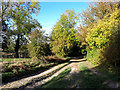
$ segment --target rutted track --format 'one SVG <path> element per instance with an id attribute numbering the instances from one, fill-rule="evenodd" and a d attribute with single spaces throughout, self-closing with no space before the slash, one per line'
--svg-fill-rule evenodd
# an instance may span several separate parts
<path id="1" fill-rule="evenodd" d="M 51 76 L 52 75 L 62 68 L 69 64 L 70 63 L 65 63 L 58 65 L 44 72 L 37 75 L 25 78 L 21 79 L 20 80 L 11 82 L 1 86 L 1 90 L 3 88 L 25 88 L 25 87 L 30 85 L 35 82 L 39 80 L 40 81 Z"/>
<path id="2" fill-rule="evenodd" d="M 52 68 L 46 71 L 44 71 L 44 72 L 37 75 L 21 79 L 21 80 L 16 81 L 9 83 L 5 85 L 2 85 L 1 88 L 14 88 L 12 89 L 17 88 L 21 89 L 30 88 L 34 88 L 38 86 L 43 85 L 53 78 L 54 77 L 58 75 L 65 69 L 69 67 L 71 67 L 71 71 L 70 74 L 74 73 L 78 73 L 80 72 L 78 68 L 78 63 L 80 62 L 84 62 L 85 64 L 89 69 L 90 70 L 95 74 L 99 76 L 106 77 L 106 75 L 104 75 L 98 72 L 94 69 L 92 68 L 90 64 L 83 59 L 75 60 L 77 59 L 73 59 L 69 61 L 72 61 L 68 63 L 65 63 L 55 66 Z M 120 85 L 116 84 L 116 82 L 109 81 L 111 82 L 109 83 L 103 83 L 107 85 L 111 88 L 118 88 L 119 86 Z M 80 89 L 79 85 L 76 84 L 78 89 L 79 87 Z"/>
<path id="3" fill-rule="evenodd" d="M 3 88 L 14 88 L 12 89 L 17 88 L 22 88 L 20 89 L 29 88 L 33 88 L 41 85 L 44 84 L 50 80 L 55 76 L 56 76 L 61 72 L 68 67 L 72 66 L 73 64 L 74 66 L 74 63 L 70 63 L 74 61 L 69 61 L 71 62 L 61 64 L 53 67 L 54 68 L 48 69 L 50 70 L 44 71 L 44 72 L 34 76 L 32 76 L 25 78 L 15 81 L 11 82 L 1 86 L 1 90 Z M 82 59 L 81 59 L 77 61 L 82 61 Z M 77 60 L 73 59 L 71 60 L 75 60 L 75 61 Z"/>
<path id="4" fill-rule="evenodd" d="M 75 70 L 76 68 L 74 68 L 75 66 L 78 67 L 78 65 L 79 63 L 78 62 L 72 62 L 72 63 L 70 63 L 70 64 L 62 68 L 52 75 L 52 76 L 48 77 L 49 78 L 43 79 L 42 81 L 39 81 L 39 82 L 34 82 L 33 84 L 29 85 L 26 88 L 33 88 L 42 85 L 48 82 L 48 81 L 51 80 L 52 78 L 60 74 L 62 71 L 65 70 L 66 68 L 68 68 L 68 67 L 73 67 L 71 68 L 71 72 L 70 72 L 71 75 L 73 73 L 80 70 Z M 78 69 L 78 68 L 77 68 Z"/>

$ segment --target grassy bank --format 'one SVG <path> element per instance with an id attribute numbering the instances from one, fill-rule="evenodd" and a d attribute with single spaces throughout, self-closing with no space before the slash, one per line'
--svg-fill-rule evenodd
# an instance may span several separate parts
<path id="1" fill-rule="evenodd" d="M 64 80 L 64 78 L 67 74 L 68 76 L 68 74 L 71 70 L 71 68 L 69 67 L 67 68 L 63 71 L 57 76 L 55 77 L 51 80 L 46 83 L 46 84 L 36 88 L 36 89 L 41 88 L 65 88 L 66 86 L 67 83 L 68 85 L 68 81 L 66 80 Z"/>
<path id="2" fill-rule="evenodd" d="M 115 69 L 117 68 L 112 68 L 101 65 L 97 66 L 91 64 L 94 68 L 95 70 L 101 73 L 102 73 L 102 74 L 107 76 L 106 79 L 110 79 L 111 80 L 119 83 L 120 86 L 120 72 L 117 72 L 120 70 L 116 70 L 119 68 Z"/>
<path id="3" fill-rule="evenodd" d="M 2 82 L 5 83 L 9 81 L 13 81 L 24 77 L 26 76 L 30 76 L 28 75 L 32 74 L 39 72 L 42 72 L 49 69 L 50 68 L 54 66 L 60 64 L 58 63 L 62 63 L 66 61 L 68 59 L 60 60 L 60 58 L 55 58 L 53 61 L 52 59 L 47 57 L 46 59 L 47 63 L 42 63 L 41 61 L 43 60 L 34 60 L 30 58 L 3 58 L 2 61 Z M 61 61 L 56 60 L 58 59 Z"/>
<path id="4" fill-rule="evenodd" d="M 16 61 L 12 62 L 14 61 L 8 62 L 3 62 L 2 69 L 2 81 L 3 83 L 9 81 L 24 77 L 25 75 L 29 75 L 37 72 L 41 72 L 48 69 L 53 66 L 57 65 L 57 63 L 48 63 L 44 64 L 39 61 L 41 60 L 25 60 L 27 61 L 23 60 L 24 61 L 20 60 L 22 61 Z"/>

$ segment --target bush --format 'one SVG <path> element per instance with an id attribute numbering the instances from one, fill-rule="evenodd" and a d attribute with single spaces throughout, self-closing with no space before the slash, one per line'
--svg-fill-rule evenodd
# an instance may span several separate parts
<path id="1" fill-rule="evenodd" d="M 11 72 L 5 72 L 7 73 L 2 73 L 2 80 L 7 80 L 15 76 L 15 74 Z"/>
<path id="2" fill-rule="evenodd" d="M 104 62 L 110 65 L 113 65 L 114 67 L 118 66 L 119 63 L 120 65 L 120 61 L 119 57 L 120 53 L 120 47 L 119 49 L 120 43 L 120 10 L 118 9 L 117 9 L 111 14 L 106 15 L 103 19 L 99 20 L 96 24 L 94 24 L 92 28 L 87 29 L 87 36 L 86 41 L 87 41 L 89 45 L 89 49 L 87 51 L 87 57 L 88 61 L 90 61 L 95 64 L 100 64 Z"/>
<path id="3" fill-rule="evenodd" d="M 48 39 L 47 41 L 47 36 L 45 36 L 43 31 L 36 29 L 35 30 L 31 32 L 29 39 L 30 39 L 30 43 L 28 45 L 28 49 L 31 57 L 35 59 L 39 59 L 44 56 L 49 54 L 50 50 L 48 42 L 47 44 Z"/>
<path id="4" fill-rule="evenodd" d="M 90 50 L 88 48 L 87 53 L 87 60 L 93 64 L 96 65 L 101 64 L 101 58 L 100 60 L 101 55 L 100 50 L 96 48 L 94 48 Z"/>

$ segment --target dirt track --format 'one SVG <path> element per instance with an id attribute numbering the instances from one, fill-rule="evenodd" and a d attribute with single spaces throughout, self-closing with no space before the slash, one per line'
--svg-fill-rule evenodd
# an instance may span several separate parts
<path id="1" fill-rule="evenodd" d="M 102 77 L 105 77 L 105 75 L 103 75 L 95 70 L 94 68 L 93 70 L 89 62 L 85 61 L 82 59 L 76 59 L 78 60 L 75 59 L 70 60 L 73 61 L 71 63 L 64 67 L 59 70 L 49 77 L 48 77 L 37 82 L 34 81 L 34 79 L 41 77 L 49 73 L 54 71 L 56 69 L 62 66 L 64 64 L 61 64 L 50 69 L 44 72 L 37 75 L 21 79 L 22 80 L 15 81 L 2 86 L 1 88 L 16 88 L 20 87 L 25 88 L 33 88 L 41 85 L 44 84 L 50 80 L 54 77 L 58 75 L 65 69 L 68 67 L 71 67 L 71 70 L 68 76 L 74 74 L 75 73 L 79 73 L 80 71 L 79 67 L 78 69 L 78 65 L 80 62 L 84 62 L 85 64 L 93 73 Z M 110 80 L 106 80 L 108 81 L 105 81 L 106 86 L 107 85 L 111 88 L 118 88 L 119 86 L 117 82 L 114 82 Z M 75 88 L 80 88 L 78 84 L 77 86 L 78 83 L 76 82 L 77 87 Z M 31 82 L 31 84 L 25 85 L 29 82 Z M 26 87 L 23 87 L 24 86 Z"/>

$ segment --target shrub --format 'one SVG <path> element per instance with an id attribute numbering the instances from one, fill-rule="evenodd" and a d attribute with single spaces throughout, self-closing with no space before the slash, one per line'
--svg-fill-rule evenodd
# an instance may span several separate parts
<path id="1" fill-rule="evenodd" d="M 93 64 L 97 64 L 95 65 L 100 64 L 101 64 L 101 57 L 100 59 L 101 55 L 100 50 L 96 48 L 94 48 L 90 50 L 88 48 L 87 51 L 87 60 Z"/>
<path id="2" fill-rule="evenodd" d="M 88 51 L 87 54 L 87 59 L 93 63 L 95 64 L 98 63 L 96 64 L 101 64 L 103 62 L 107 62 L 112 65 L 115 66 L 119 63 L 120 63 L 119 54 L 120 54 L 120 50 L 119 45 L 120 47 L 120 40 L 119 42 L 120 36 L 120 26 L 119 28 L 120 22 L 120 10 L 118 9 L 117 9 L 111 14 L 107 14 L 104 18 L 100 20 L 95 24 L 94 24 L 92 28 L 87 29 L 87 36 L 86 41 L 87 41 L 89 45 L 89 49 L 86 51 Z"/>
<path id="3" fill-rule="evenodd" d="M 28 49 L 31 57 L 35 59 L 39 59 L 44 56 L 48 54 L 49 54 L 50 50 L 49 45 L 47 42 L 48 42 L 48 37 L 44 35 L 44 32 L 40 30 L 36 29 L 35 30 L 31 32 L 29 39 L 30 41 L 28 45 Z"/>

